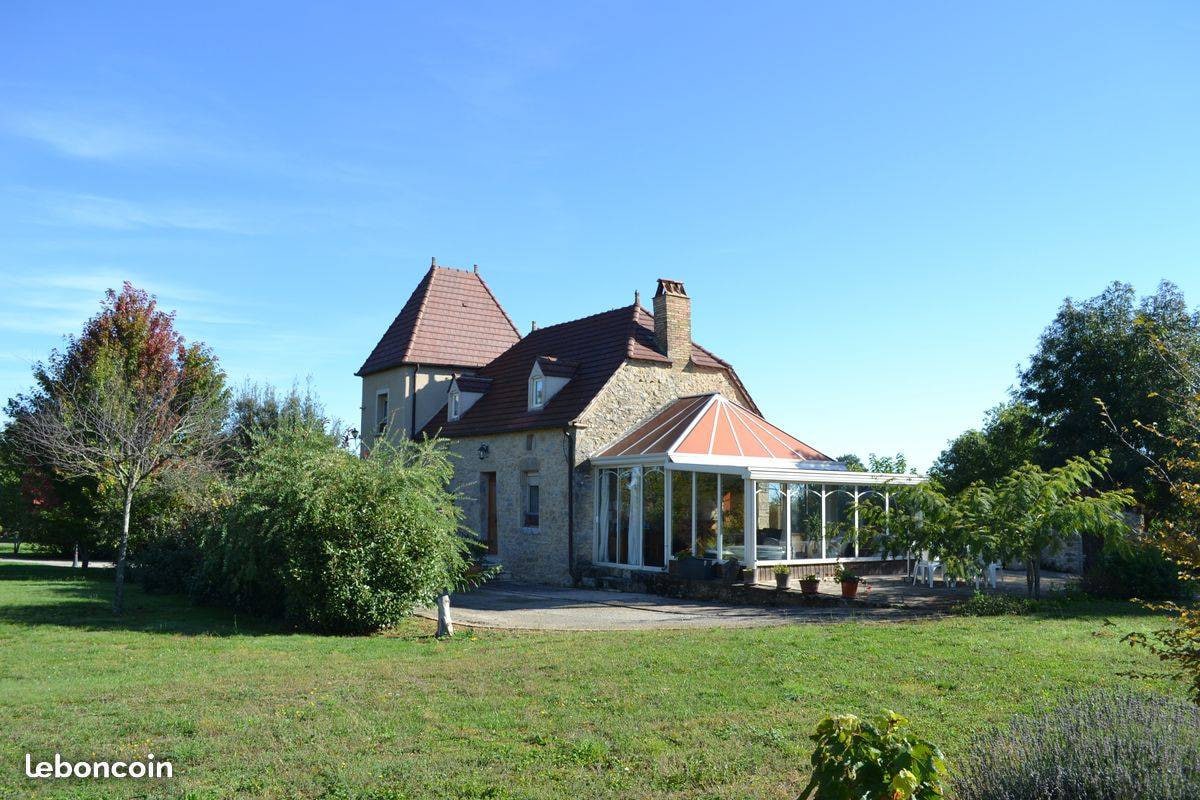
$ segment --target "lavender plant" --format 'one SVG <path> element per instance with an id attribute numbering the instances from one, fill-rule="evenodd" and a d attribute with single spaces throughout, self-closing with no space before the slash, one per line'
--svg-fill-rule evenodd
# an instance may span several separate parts
<path id="1" fill-rule="evenodd" d="M 958 800 L 1195 800 L 1200 797 L 1200 708 L 1182 701 L 1123 689 L 1084 693 L 1068 692 L 1059 705 L 1043 715 L 1015 717 L 1009 725 L 977 735 L 957 763 L 953 783 Z"/>

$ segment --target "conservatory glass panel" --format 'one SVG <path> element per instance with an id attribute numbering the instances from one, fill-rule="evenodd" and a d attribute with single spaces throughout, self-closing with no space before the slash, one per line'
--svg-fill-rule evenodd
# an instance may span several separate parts
<path id="1" fill-rule="evenodd" d="M 717 484 L 717 475 L 713 473 L 697 472 L 696 477 L 696 555 L 708 558 L 717 558 L 718 507 Z"/>
<path id="2" fill-rule="evenodd" d="M 858 553 L 860 557 L 882 557 L 882 549 L 879 539 L 884 518 L 885 506 L 883 493 L 870 486 L 860 486 L 859 510 Z"/>
<path id="3" fill-rule="evenodd" d="M 645 470 L 642 479 L 642 562 L 643 566 L 660 567 L 664 566 L 665 534 L 664 503 L 665 505 L 663 471 L 657 467 Z"/>
<path id="4" fill-rule="evenodd" d="M 756 492 L 756 560 L 786 560 L 786 538 L 784 534 L 785 500 L 784 485 L 779 483 L 759 483 Z"/>
<path id="5" fill-rule="evenodd" d="M 821 518 L 820 495 L 805 484 L 790 484 L 790 535 L 792 552 L 791 559 L 813 559 L 822 557 Z"/>
<path id="6" fill-rule="evenodd" d="M 602 485 L 602 498 L 603 506 L 602 515 L 604 527 L 603 533 L 604 539 L 601 557 L 603 561 L 613 562 L 617 560 L 618 514 L 617 504 L 619 496 L 617 470 L 604 470 L 601 475 Z"/>
<path id="7" fill-rule="evenodd" d="M 854 556 L 853 487 L 827 486 L 825 535 L 826 541 L 825 558 L 845 558 Z"/>
<path id="8" fill-rule="evenodd" d="M 630 469 L 620 469 L 618 473 L 619 502 L 618 515 L 617 548 L 614 561 L 618 563 L 629 563 L 630 556 L 630 520 L 633 497 L 633 485 L 635 478 Z"/>
<path id="9" fill-rule="evenodd" d="M 744 528 L 745 506 L 744 479 L 737 475 L 722 474 L 720 477 L 722 550 L 721 560 L 735 559 L 745 563 L 745 533 Z"/>
<path id="10" fill-rule="evenodd" d="M 692 514 L 693 505 L 692 490 L 693 473 L 687 472 L 673 471 L 671 475 L 672 487 L 671 549 L 673 555 L 684 551 L 691 552 L 693 519 Z"/>

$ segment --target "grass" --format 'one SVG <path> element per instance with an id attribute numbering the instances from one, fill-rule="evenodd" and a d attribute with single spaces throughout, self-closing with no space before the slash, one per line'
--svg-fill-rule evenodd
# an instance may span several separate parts
<path id="1" fill-rule="evenodd" d="M 1126 683 L 1119 671 L 1156 665 L 1118 640 L 1126 630 L 1151 628 L 1160 621 L 1122 603 L 1073 606 L 1072 616 L 960 618 L 908 623 L 850 623 L 767 628 L 605 633 L 469 633 L 444 642 L 431 637 L 433 624 L 414 618 L 391 634 L 360 639 L 293 634 L 215 610 L 194 608 L 181 598 L 148 597 L 133 588 L 123 619 L 109 612 L 111 572 L 0 564 L 0 796 L 44 798 L 327 798 L 331 800 L 419 798 L 791 798 L 807 779 L 808 735 L 821 717 L 834 712 L 874 712 L 888 706 L 912 718 L 916 731 L 940 743 L 952 759 L 973 730 L 1051 701 L 1064 688 Z M 173 781 L 31 781 L 22 777 L 25 752 L 37 759 L 143 759 L 148 751 L 174 762 Z M 1180 692 L 1175 686 L 1152 684 L 1153 691 Z"/>
<path id="2" fill-rule="evenodd" d="M 13 541 L 10 540 L 6 541 L 0 541 L 0 557 L 13 557 L 14 553 L 18 557 L 32 556 L 36 555 L 44 557 L 55 552 L 51 549 L 39 544 L 34 543 L 22 542 L 20 546 L 20 553 L 15 553 L 16 547 Z"/>

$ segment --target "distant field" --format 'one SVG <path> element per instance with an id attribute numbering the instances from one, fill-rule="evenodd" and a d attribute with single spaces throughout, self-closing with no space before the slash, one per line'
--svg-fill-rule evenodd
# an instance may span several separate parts
<path id="1" fill-rule="evenodd" d="M 109 610 L 111 572 L 88 575 L 53 567 L 0 564 L 0 797 L 113 798 L 473 798 L 794 798 L 807 777 L 808 735 L 819 718 L 832 712 L 873 712 L 888 706 L 911 717 L 919 732 L 940 742 L 952 758 L 974 729 L 1052 700 L 1063 688 L 1122 684 L 1119 672 L 1156 663 L 1118 641 L 1127 629 L 1148 629 L 1159 621 L 1125 604 L 1084 605 L 1070 618 L 960 618 L 914 623 L 839 624 L 743 629 L 600 633 L 478 632 L 440 643 L 426 620 L 414 619 L 386 637 L 350 638 L 291 634 L 218 611 L 193 608 L 180 598 L 147 597 L 132 589 L 127 617 L 115 620 Z M 135 758 L 150 752 L 175 764 L 174 781 L 34 782 L 21 777 L 25 752 L 40 758 Z M 1153 691 L 1179 691 L 1157 683 Z"/>
<path id="2" fill-rule="evenodd" d="M 19 555 L 44 555 L 51 552 L 49 549 L 37 544 L 25 543 L 21 543 L 20 548 Z M 16 549 L 15 544 L 11 541 L 0 541 L 0 557 L 13 555 Z"/>

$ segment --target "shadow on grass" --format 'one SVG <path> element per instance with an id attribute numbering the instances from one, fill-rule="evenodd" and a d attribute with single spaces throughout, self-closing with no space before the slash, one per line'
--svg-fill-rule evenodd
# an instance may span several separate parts
<path id="1" fill-rule="evenodd" d="M 125 612 L 118 616 L 112 612 L 114 569 L 90 569 L 86 570 L 42 565 L 17 565 L 9 563 L 0 565 L 0 624 L 27 626 L 58 626 L 90 631 L 111 631 L 118 630 L 179 635 L 215 636 L 254 635 L 289 633 L 289 629 L 262 619 L 238 615 L 226 610 L 196 606 L 187 597 L 146 595 L 137 584 L 126 584 Z M 38 602 L 11 602 L 25 600 L 31 593 Z"/>
<path id="2" fill-rule="evenodd" d="M 1090 620 L 1099 621 L 1114 618 L 1160 616 L 1165 619 L 1168 615 L 1149 610 L 1131 601 L 1097 599 L 1085 596 L 1058 598 L 1053 596 L 1036 601 L 1033 609 L 1021 614 L 957 614 L 953 608 L 950 615 L 968 618 L 1002 618 L 1023 617 L 1034 620 Z"/>

